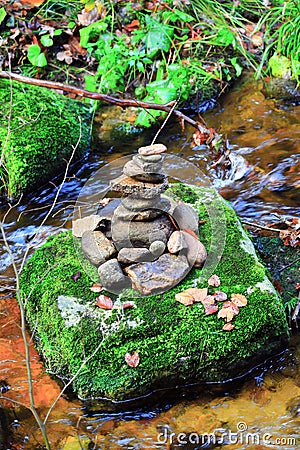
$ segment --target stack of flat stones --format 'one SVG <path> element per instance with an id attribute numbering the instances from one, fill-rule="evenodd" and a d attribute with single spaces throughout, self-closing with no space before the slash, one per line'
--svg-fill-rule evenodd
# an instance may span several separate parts
<path id="1" fill-rule="evenodd" d="M 124 289 L 131 287 L 143 295 L 150 295 L 168 290 L 180 282 L 187 274 L 192 266 L 201 268 L 207 256 L 205 248 L 198 238 L 198 216 L 192 207 L 184 203 L 178 204 L 172 199 L 163 194 L 168 188 L 168 181 L 166 176 L 163 172 L 163 164 L 164 154 L 167 149 L 163 144 L 155 144 L 149 146 L 138 148 L 138 154 L 124 165 L 123 174 L 118 178 L 111 181 L 110 186 L 112 191 L 120 194 L 121 198 L 114 198 L 97 214 L 73 221 L 73 235 L 81 238 L 81 247 L 87 258 L 98 267 L 98 271 L 103 287 L 111 292 L 118 293 Z"/>

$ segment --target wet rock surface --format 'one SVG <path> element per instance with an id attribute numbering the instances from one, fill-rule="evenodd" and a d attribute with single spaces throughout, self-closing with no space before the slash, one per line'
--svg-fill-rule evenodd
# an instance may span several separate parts
<path id="1" fill-rule="evenodd" d="M 108 259 L 116 253 L 116 248 L 106 237 L 101 231 L 85 231 L 82 236 L 81 247 L 83 251 L 86 256 L 94 265 L 98 266 Z"/>

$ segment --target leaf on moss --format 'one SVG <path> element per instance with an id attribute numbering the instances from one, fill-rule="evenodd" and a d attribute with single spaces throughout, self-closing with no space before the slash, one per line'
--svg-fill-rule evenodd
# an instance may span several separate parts
<path id="1" fill-rule="evenodd" d="M 208 280 L 208 284 L 211 286 L 219 287 L 221 283 L 220 278 L 215 274 L 211 276 Z"/>
<path id="2" fill-rule="evenodd" d="M 220 301 L 222 302 L 227 300 L 227 294 L 224 292 L 220 291 L 216 291 L 214 294 L 215 299 L 216 301 Z"/>
<path id="3" fill-rule="evenodd" d="M 103 295 L 97 296 L 95 304 L 99 307 L 103 309 L 110 310 L 113 308 L 113 302 L 111 298 L 107 296 Z"/>
<path id="4" fill-rule="evenodd" d="M 193 296 L 195 302 L 203 302 L 203 301 L 207 295 L 207 288 L 200 288 L 202 289 L 196 288 L 189 288 L 184 291 L 185 292 Z"/>
<path id="5" fill-rule="evenodd" d="M 218 312 L 218 306 L 215 304 L 206 304 L 204 305 L 205 315 L 210 315 L 215 313 Z"/>
<path id="6" fill-rule="evenodd" d="M 175 294 L 175 300 L 181 303 L 186 306 L 189 306 L 193 304 L 194 302 L 194 297 L 190 294 L 185 291 L 182 292 L 177 294 Z"/>
<path id="7" fill-rule="evenodd" d="M 215 299 L 213 295 L 208 295 L 202 300 L 202 304 L 205 306 L 207 306 L 215 304 Z"/>
<path id="8" fill-rule="evenodd" d="M 247 305 L 247 299 L 244 295 L 240 294 L 232 294 L 231 297 L 231 301 L 238 307 L 243 307 Z"/>
<path id="9" fill-rule="evenodd" d="M 102 291 L 103 289 L 102 285 L 100 284 L 99 284 L 96 283 L 92 285 L 89 289 L 93 292 L 98 293 Z"/>
<path id="10" fill-rule="evenodd" d="M 79 271 L 76 272 L 76 273 L 71 276 L 71 279 L 75 282 L 79 281 L 78 280 L 81 276 L 81 272 Z"/>
<path id="11" fill-rule="evenodd" d="M 222 308 L 218 313 L 218 318 L 223 318 L 227 321 L 225 322 L 229 322 L 239 313 L 239 309 L 233 302 L 229 301 L 226 301 L 228 302 L 224 302 Z"/>
<path id="12" fill-rule="evenodd" d="M 232 331 L 235 326 L 232 322 L 228 322 L 223 326 L 222 330 L 227 331 Z"/>
<path id="13" fill-rule="evenodd" d="M 125 360 L 127 364 L 131 367 L 137 367 L 140 361 L 140 358 L 138 352 L 135 351 L 133 354 L 127 353 L 125 355 Z"/>
<path id="14" fill-rule="evenodd" d="M 133 301 L 126 301 L 128 302 L 123 302 L 122 307 L 124 308 L 122 309 L 127 309 L 132 308 L 136 305 L 135 304 Z"/>

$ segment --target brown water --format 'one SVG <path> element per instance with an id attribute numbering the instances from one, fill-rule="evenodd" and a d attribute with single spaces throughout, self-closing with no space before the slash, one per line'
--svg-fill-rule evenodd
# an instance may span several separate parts
<path id="1" fill-rule="evenodd" d="M 257 369 L 244 380 L 239 380 L 217 388 L 209 386 L 167 394 L 160 393 L 150 402 L 144 401 L 142 406 L 127 404 L 105 410 L 102 403 L 90 405 L 65 396 L 58 401 L 47 422 L 48 433 L 53 449 L 62 449 L 67 442 L 66 450 L 75 450 L 83 448 L 106 449 L 177 449 L 220 448 L 224 445 L 228 449 L 300 449 L 300 371 L 299 367 L 300 345 L 299 333 L 294 333 L 289 349 L 285 353 Z M 284 106 L 265 99 L 256 83 L 244 82 L 234 88 L 215 109 L 203 115 L 208 124 L 228 135 L 231 148 L 232 170 L 209 169 L 212 159 L 206 149 L 190 147 L 193 129 L 188 126 L 183 133 L 176 124 L 167 125 L 159 139 L 168 145 L 170 151 L 196 164 L 213 184 L 232 204 L 241 217 L 262 223 L 275 220 L 279 216 L 300 216 L 300 129 L 299 124 L 300 106 Z M 2 394 L 0 413 L 0 448 L 15 450 L 20 449 L 31 450 L 41 448 L 42 440 L 40 433 L 30 413 L 24 406 L 12 401 L 28 404 L 28 389 L 23 342 L 19 326 L 20 320 L 17 303 L 13 298 L 14 275 L 7 252 L 4 247 L 0 252 L 0 380 L 4 380 L 11 388 Z M 132 151 L 150 140 L 148 135 L 129 142 L 96 141 L 92 152 L 76 173 L 68 178 L 58 198 L 58 203 L 40 230 L 39 225 L 48 211 L 56 192 L 54 188 L 47 188 L 21 202 L 6 218 L 5 225 L 8 241 L 19 266 L 29 242 L 35 249 L 48 235 L 71 226 L 72 206 L 86 180 L 102 165 Z M 61 390 L 59 384 L 45 372 L 37 354 L 31 344 L 31 355 L 35 401 L 43 417 Z M 37 239 L 30 240 L 37 231 Z"/>

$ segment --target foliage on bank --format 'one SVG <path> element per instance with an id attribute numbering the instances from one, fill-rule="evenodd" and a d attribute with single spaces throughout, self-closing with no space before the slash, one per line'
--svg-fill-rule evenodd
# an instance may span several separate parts
<path id="1" fill-rule="evenodd" d="M 209 251 L 209 258 L 216 257 L 217 263 L 214 271 L 221 279 L 222 289 L 229 297 L 234 292 L 247 296 L 248 303 L 235 318 L 235 329 L 230 332 L 222 331 L 223 323 L 216 315 L 206 316 L 202 305 L 185 306 L 176 301 L 175 295 L 195 283 L 201 288 L 206 287 L 210 270 L 192 270 L 184 281 L 166 293 L 154 296 L 134 298 L 135 308 L 123 309 L 121 303 L 127 299 L 126 293 L 120 298 L 111 295 L 115 305 L 112 310 L 101 310 L 95 303 L 98 293 L 92 293 L 90 288 L 93 283 L 80 264 L 71 233 L 65 232 L 51 238 L 29 259 L 21 275 L 21 295 L 27 299 L 27 315 L 29 323 L 35 331 L 36 343 L 49 371 L 67 380 L 77 372 L 83 361 L 96 351 L 95 355 L 85 365 L 72 383 L 73 390 L 82 397 L 107 397 L 118 401 L 148 393 L 157 388 L 168 388 L 195 382 L 207 381 L 216 382 L 239 375 L 266 357 L 280 350 L 287 342 L 287 324 L 282 303 L 266 276 L 266 271 L 257 258 L 254 251 L 233 210 L 214 192 L 177 185 L 171 195 L 191 202 L 199 212 L 200 219 L 204 221 L 200 226 L 200 238 Z M 125 355 L 138 353 L 140 361 L 137 367 L 130 367 L 125 360 Z M 226 230 L 226 235 L 224 251 L 220 248 L 220 241 Z M 80 271 L 82 275 L 74 280 L 74 275 Z M 209 287 L 211 295 L 218 288 Z"/>
<path id="2" fill-rule="evenodd" d="M 9 81 L 0 79 L 0 102 L 2 106 L 0 113 L 1 120 L 0 133 L 0 144 L 2 155 L 0 174 L 1 181 L 0 192 L 4 193 L 10 198 L 16 198 L 21 194 L 30 191 L 34 188 L 42 185 L 65 169 L 66 164 L 72 153 L 73 149 L 77 145 L 74 160 L 82 157 L 89 147 L 89 137 L 88 114 L 85 106 L 79 102 L 61 96 L 47 89 L 29 86 L 14 82 L 10 85 Z"/>

